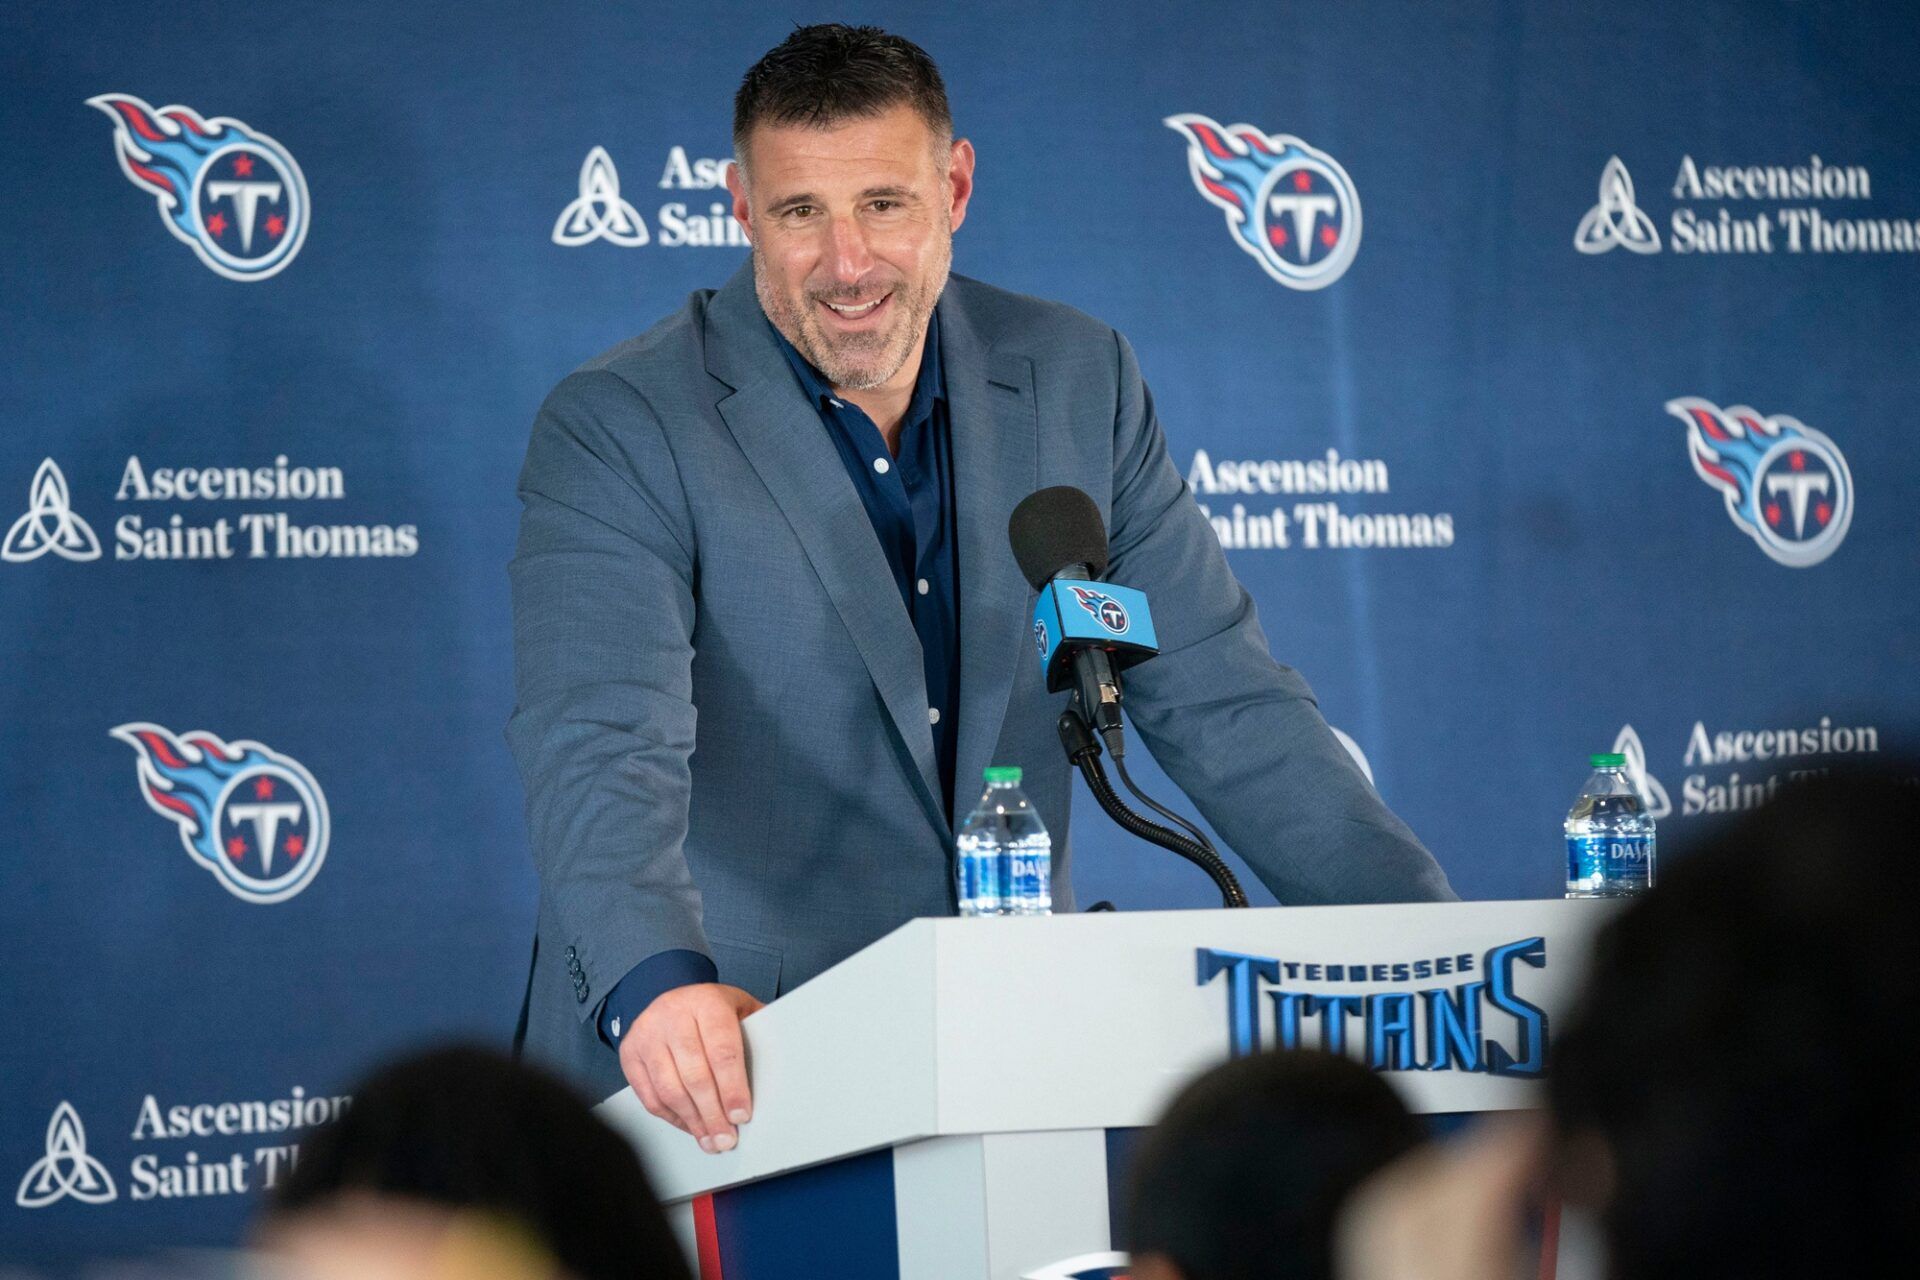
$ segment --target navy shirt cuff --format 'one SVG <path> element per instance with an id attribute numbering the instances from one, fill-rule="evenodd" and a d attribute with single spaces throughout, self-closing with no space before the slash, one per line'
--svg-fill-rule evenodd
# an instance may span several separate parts
<path id="1" fill-rule="evenodd" d="M 635 965 L 615 986 L 602 1004 L 597 1020 L 600 1037 L 610 1047 L 616 1048 L 636 1017 L 658 996 L 669 990 L 688 985 L 718 982 L 717 965 L 708 957 L 694 950 L 676 949 L 655 954 Z"/>

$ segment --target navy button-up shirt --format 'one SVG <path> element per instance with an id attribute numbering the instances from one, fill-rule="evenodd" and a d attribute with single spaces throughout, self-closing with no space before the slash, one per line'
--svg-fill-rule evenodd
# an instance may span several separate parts
<path id="1" fill-rule="evenodd" d="M 891 455 L 879 428 L 859 406 L 837 395 L 823 376 L 776 330 L 783 353 L 816 408 L 866 510 L 920 641 L 934 744 L 947 808 L 951 813 L 957 740 L 958 666 L 958 609 L 950 416 L 939 351 L 938 315 L 930 319 L 921 366 L 900 431 L 898 456 Z"/>
<path id="2" fill-rule="evenodd" d="M 830 383 L 775 328 L 774 337 L 819 417 L 862 502 L 920 642 L 929 701 L 928 712 L 947 812 L 953 811 L 959 686 L 958 599 L 951 422 L 940 355 L 938 313 L 930 319 L 920 369 L 901 428 L 898 455 L 891 453 L 877 424 L 858 406 L 835 393 Z M 673 987 L 717 980 L 717 969 L 709 958 L 689 950 L 674 950 L 649 957 L 623 977 L 605 1001 L 597 1021 L 602 1038 L 616 1046 L 631 1022 L 657 996 Z"/>

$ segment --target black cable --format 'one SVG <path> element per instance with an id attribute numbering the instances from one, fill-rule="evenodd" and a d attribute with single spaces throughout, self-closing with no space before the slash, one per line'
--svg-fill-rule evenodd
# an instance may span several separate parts
<path id="1" fill-rule="evenodd" d="M 1212 879 L 1220 891 L 1224 907 L 1243 908 L 1249 905 L 1243 889 L 1232 872 L 1215 852 L 1180 833 L 1147 820 L 1128 808 L 1114 790 L 1097 756 L 1086 756 L 1078 763 L 1096 800 L 1113 820 L 1131 833 L 1168 849 L 1198 866 Z"/>
<path id="2" fill-rule="evenodd" d="M 1113 763 L 1122 782 L 1135 798 L 1156 812 L 1179 826 L 1210 851 L 1214 851 L 1214 846 L 1201 830 L 1178 813 L 1167 808 L 1149 796 L 1135 784 L 1127 770 L 1123 756 L 1113 755 Z"/>
<path id="3" fill-rule="evenodd" d="M 1059 731 L 1070 762 L 1079 768 L 1097 802 L 1113 821 L 1132 834 L 1169 850 L 1197 865 L 1215 882 L 1226 908 L 1245 908 L 1250 904 L 1236 877 L 1213 849 L 1169 828 L 1161 826 L 1130 810 L 1114 790 L 1100 761 L 1100 747 L 1083 719 L 1071 709 L 1060 716 Z"/>

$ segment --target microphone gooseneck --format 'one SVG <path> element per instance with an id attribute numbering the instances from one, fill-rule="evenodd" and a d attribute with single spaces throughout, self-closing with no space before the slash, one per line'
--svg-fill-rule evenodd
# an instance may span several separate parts
<path id="1" fill-rule="evenodd" d="M 1227 907 L 1247 907 L 1248 900 L 1236 877 L 1199 828 L 1145 794 L 1126 770 L 1120 667 L 1126 662 L 1143 660 L 1154 652 L 1150 633 L 1143 648 L 1135 646 L 1116 661 L 1114 640 L 1104 643 L 1081 636 L 1069 646 L 1064 635 L 1058 645 L 1070 655 L 1066 667 L 1049 676 L 1049 689 L 1071 688 L 1072 694 L 1057 726 L 1070 763 L 1080 770 L 1100 807 L 1124 830 L 1170 850 L 1201 868 L 1215 882 Z M 1042 596 L 1062 580 L 1073 587 L 1089 610 L 1112 608 L 1118 612 L 1118 622 L 1101 621 L 1115 634 L 1131 634 L 1126 612 L 1116 601 L 1073 584 L 1099 582 L 1109 563 L 1107 535 L 1098 507 L 1087 494 L 1070 486 L 1055 486 L 1032 493 L 1016 507 L 1009 522 L 1009 542 L 1023 574 Z M 1185 831 L 1163 826 L 1130 809 L 1113 787 L 1100 760 L 1103 742 L 1125 787 L 1144 804 Z M 1139 597 L 1138 610 L 1146 614 L 1145 597 Z"/>
<path id="2" fill-rule="evenodd" d="M 1096 801 L 1115 823 L 1134 835 L 1169 850 L 1196 865 L 1212 879 L 1221 895 L 1224 908 L 1248 908 L 1249 902 L 1235 875 L 1203 836 L 1198 841 L 1149 820 L 1130 809 L 1113 788 L 1100 761 L 1100 747 L 1083 719 L 1071 709 L 1061 715 L 1058 728 L 1070 762 L 1079 769 Z M 1186 823 L 1146 797 L 1140 796 L 1158 811 L 1186 825 Z"/>
<path id="3" fill-rule="evenodd" d="M 1211 849 L 1211 842 L 1199 828 L 1176 812 L 1159 803 L 1146 793 L 1135 783 L 1126 767 L 1123 756 L 1116 754 L 1114 758 L 1114 767 L 1123 785 L 1139 801 L 1183 830 L 1197 841 Z"/>

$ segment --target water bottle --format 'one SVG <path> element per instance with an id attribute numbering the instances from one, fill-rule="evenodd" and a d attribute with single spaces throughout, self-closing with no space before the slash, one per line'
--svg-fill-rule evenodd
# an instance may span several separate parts
<path id="1" fill-rule="evenodd" d="M 957 903 L 961 916 L 1008 915 L 1046 915 L 1051 913 L 1051 840 L 1040 818 L 1020 788 L 1022 770 L 1012 767 L 989 767 L 983 774 L 988 788 L 958 833 L 956 856 Z"/>
<path id="2" fill-rule="evenodd" d="M 1619 754 L 1595 754 L 1589 758 L 1594 769 L 1564 822 L 1568 856 L 1566 898 L 1602 898 L 1630 896 L 1652 886 L 1655 854 L 1655 824 L 1626 769 L 1626 756 Z"/>

